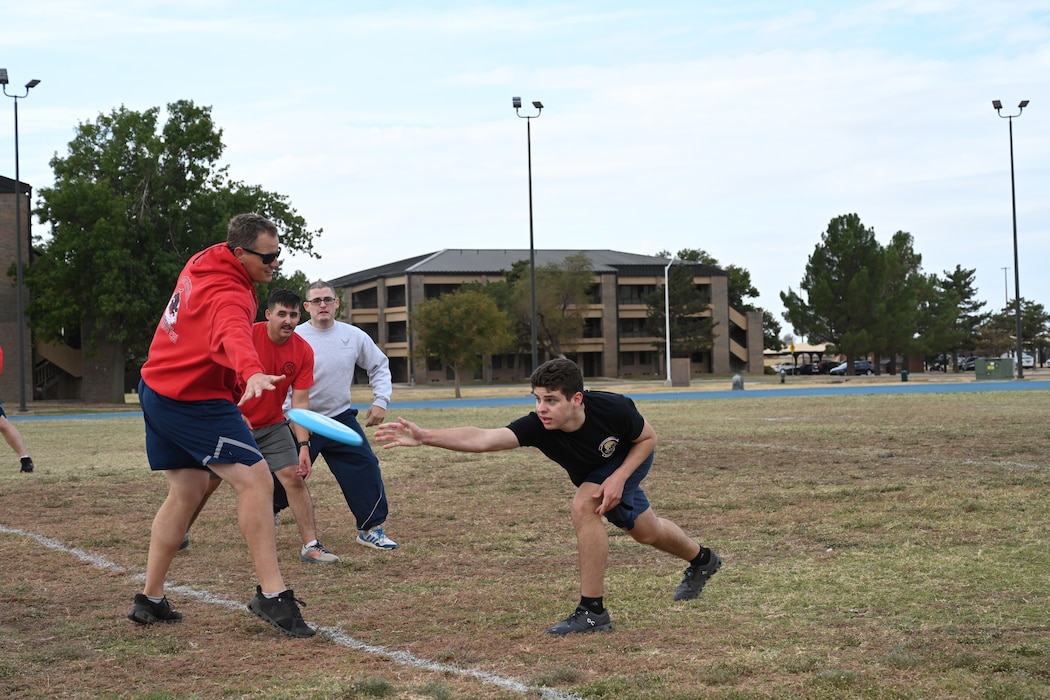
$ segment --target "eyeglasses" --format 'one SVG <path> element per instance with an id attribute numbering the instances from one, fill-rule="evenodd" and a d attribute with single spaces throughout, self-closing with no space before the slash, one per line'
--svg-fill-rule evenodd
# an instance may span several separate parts
<path id="1" fill-rule="evenodd" d="M 281 252 L 280 247 L 276 252 L 268 253 L 261 253 L 246 247 L 241 246 L 242 250 L 246 251 L 259 257 L 264 265 L 268 265 L 273 263 L 280 256 Z"/>
<path id="2" fill-rule="evenodd" d="M 333 297 L 317 297 L 319 298 L 309 299 L 306 302 L 312 305 L 330 305 L 337 301 L 337 299 Z"/>

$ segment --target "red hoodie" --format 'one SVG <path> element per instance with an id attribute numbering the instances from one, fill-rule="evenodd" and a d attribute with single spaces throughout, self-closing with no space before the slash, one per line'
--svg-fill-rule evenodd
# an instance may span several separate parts
<path id="1" fill-rule="evenodd" d="M 163 396 L 180 401 L 219 399 L 233 400 L 236 384 L 264 370 L 253 345 L 251 328 L 256 315 L 258 303 L 254 283 L 243 265 L 224 242 L 212 246 L 192 257 L 181 272 L 174 292 L 166 308 L 150 346 L 148 358 L 141 371 L 142 378 L 149 387 Z"/>

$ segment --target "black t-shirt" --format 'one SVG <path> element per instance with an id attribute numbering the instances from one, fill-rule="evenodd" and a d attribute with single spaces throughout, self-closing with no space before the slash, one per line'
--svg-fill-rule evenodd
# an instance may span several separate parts
<path id="1" fill-rule="evenodd" d="M 514 421 L 507 426 L 516 436 L 521 446 L 533 446 L 566 470 L 574 484 L 578 486 L 584 482 L 588 474 L 602 466 L 622 463 L 630 449 L 630 444 L 641 435 L 645 422 L 631 398 L 618 394 L 596 391 L 584 391 L 583 398 L 585 421 L 579 430 L 572 432 L 546 429 L 535 412 Z"/>

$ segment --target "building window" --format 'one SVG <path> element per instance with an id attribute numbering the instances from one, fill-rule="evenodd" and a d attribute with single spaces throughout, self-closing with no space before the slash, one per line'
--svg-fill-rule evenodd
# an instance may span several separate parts
<path id="1" fill-rule="evenodd" d="M 619 337 L 624 338 L 629 338 L 648 337 L 645 328 L 646 319 L 638 318 L 622 318 L 617 320 L 617 332 Z"/>
<path id="2" fill-rule="evenodd" d="M 397 321 L 395 322 L 389 322 L 387 326 L 388 342 L 392 343 L 403 342 L 407 342 L 407 322 L 403 321 Z"/>
<path id="3" fill-rule="evenodd" d="M 407 306 L 406 288 L 405 285 L 394 285 L 386 288 L 387 300 L 386 308 L 399 308 Z"/>
<path id="4" fill-rule="evenodd" d="M 595 283 L 585 292 L 591 304 L 601 304 L 602 301 L 601 296 L 601 283 Z"/>
<path id="5" fill-rule="evenodd" d="M 629 366 L 633 366 L 635 363 L 635 352 L 620 352 L 620 364 L 625 367 Z"/>
<path id="6" fill-rule="evenodd" d="M 583 333 L 583 338 L 602 338 L 602 318 L 586 318 Z"/>
<path id="7" fill-rule="evenodd" d="M 620 285 L 618 288 L 618 300 L 621 305 L 645 305 L 647 297 L 656 291 L 656 285 Z"/>
<path id="8" fill-rule="evenodd" d="M 458 284 L 424 284 L 424 296 L 425 300 L 431 300 L 440 298 L 442 296 L 458 291 L 462 285 Z"/>
<path id="9" fill-rule="evenodd" d="M 358 324 L 354 324 L 368 335 L 372 340 L 378 344 L 379 340 L 378 329 L 378 323 L 362 323 Z"/>
<path id="10" fill-rule="evenodd" d="M 352 293 L 351 300 L 351 307 L 357 309 L 374 309 L 378 308 L 378 292 L 377 288 L 373 287 Z"/>

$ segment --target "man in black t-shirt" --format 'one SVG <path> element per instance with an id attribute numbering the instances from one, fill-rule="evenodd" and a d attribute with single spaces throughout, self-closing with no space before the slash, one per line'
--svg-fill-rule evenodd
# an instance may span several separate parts
<path id="1" fill-rule="evenodd" d="M 720 556 L 689 538 L 677 524 L 655 515 L 640 484 L 652 464 L 657 438 L 652 426 L 641 415 L 630 398 L 617 394 L 584 390 L 580 368 L 568 359 L 555 359 L 541 365 L 532 374 L 531 381 L 537 409 L 503 428 L 487 429 L 469 426 L 443 429 L 424 429 L 404 419 L 378 426 L 374 438 L 387 447 L 429 445 L 462 452 L 492 452 L 532 445 L 566 470 L 577 488 L 572 505 L 572 517 L 577 537 L 581 580 L 581 600 L 573 614 L 546 631 L 555 635 L 612 630 L 611 618 L 603 603 L 604 573 L 608 556 L 608 538 L 602 516 L 637 540 L 690 562 L 674 595 L 674 600 L 690 600 L 698 596 L 709 578 L 721 568 Z"/>

